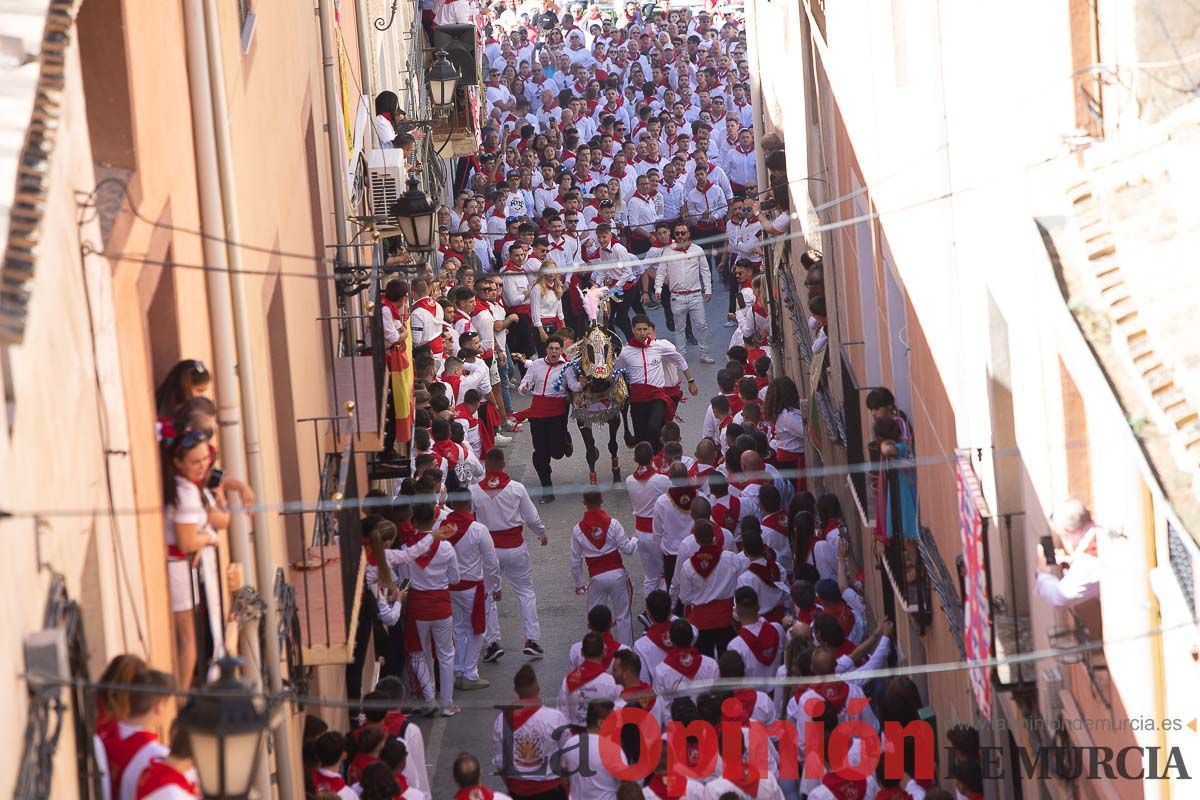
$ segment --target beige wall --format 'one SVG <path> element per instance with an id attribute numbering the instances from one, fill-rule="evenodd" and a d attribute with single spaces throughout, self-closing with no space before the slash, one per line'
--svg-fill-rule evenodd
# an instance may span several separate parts
<path id="1" fill-rule="evenodd" d="M 1098 521 L 1121 529 L 1122 536 L 1102 543 L 1104 636 L 1110 640 L 1153 629 L 1163 622 L 1151 581 L 1166 595 L 1172 578 L 1162 565 L 1167 505 L 1123 412 L 1062 298 L 1036 220 L 1071 218 L 1064 191 L 1073 179 L 1075 163 L 1061 143 L 1076 125 L 1073 38 L 1068 4 L 1017 3 L 985 16 L 942 3 L 890 3 L 867 17 L 856 4 L 824 4 L 824 37 L 810 23 L 806 4 L 755 3 L 767 124 L 787 138 L 790 177 L 821 176 L 824 180 L 792 187 L 802 230 L 825 254 L 833 391 L 840 395 L 840 344 L 859 387 L 881 381 L 904 396 L 897 382 L 910 375 L 909 412 L 917 445 L 921 522 L 929 528 L 952 575 L 960 547 L 953 459 L 957 450 L 970 451 L 992 513 L 1022 513 L 1012 562 L 993 565 L 994 588 L 1031 609 L 1034 648 L 1048 647 L 1050 630 L 1066 626 L 1066 617 L 1029 594 L 1038 538 L 1049 533 L 1047 517 L 1059 501 L 1074 494 L 1090 503 Z M 1095 693 L 1082 666 L 1061 665 L 1070 702 L 1063 714 L 1100 722 L 1159 715 L 1165 693 L 1176 701 L 1196 670 L 1183 639 L 1195 646 L 1195 634 L 1105 647 L 1112 687 Z M 907 663 L 960 661 L 935 595 L 932 625 L 922 638 L 902 628 L 898 636 Z M 965 672 L 928 678 L 927 687 L 944 725 L 978 719 Z M 1151 746 L 1185 739 L 1123 729 L 1074 738 L 1076 744 Z M 1117 797 L 1168 797 L 1165 783 L 1113 782 Z M 868 569 L 872 606 L 881 610 L 880 573 Z M 848 226 L 840 222 L 869 211 L 879 217 Z M 847 499 L 844 479 L 824 485 Z M 1010 59 L 1013 41 L 1021 41 L 1022 59 Z M 1038 675 L 1057 664 L 1053 659 L 1037 664 Z M 1047 709 L 1048 685 L 1041 685 L 1042 709 Z M 1068 797 L 1067 788 L 1055 784 L 1052 794 Z M 842 450 L 825 446 L 832 462 Z M 1012 568 L 1016 596 L 1004 571 Z"/>
<path id="2" fill-rule="evenodd" d="M 0 713 L 7 722 L 5 740 L 11 744 L 0 755 L 0 792 L 12 794 L 26 709 L 22 638 L 41 628 L 51 573 L 39 560 L 64 576 L 70 596 L 81 603 L 92 669 L 97 672 L 111 655 L 125 651 L 146 654 L 140 635 L 149 636 L 144 596 L 144 580 L 135 518 L 127 513 L 135 504 L 131 459 L 115 453 L 107 457 L 111 472 L 105 473 L 106 450 L 129 451 L 135 446 L 125 423 L 125 400 L 118 354 L 118 321 L 113 302 L 114 287 L 103 259 L 80 256 L 81 240 L 99 245 L 99 226 L 92 222 L 77 230 L 76 192 L 88 193 L 94 184 L 77 47 L 69 50 L 62 123 L 50 170 L 39 263 L 33 287 L 28 328 L 23 345 L 7 348 L 11 370 L 1 377 L 15 398 L 15 412 L 0 427 L 0 485 L 4 486 L 3 507 L 18 516 L 0 523 L 6 553 L 0 564 L 0 584 L 5 587 L 4 613 L 0 615 L 0 672 L 9 684 L 0 695 Z M 69 724 L 64 730 L 55 756 L 53 798 L 77 797 L 75 743 Z M 117 513 L 115 529 L 108 515 L 108 479 Z M 28 513 L 42 513 L 40 530 Z"/>

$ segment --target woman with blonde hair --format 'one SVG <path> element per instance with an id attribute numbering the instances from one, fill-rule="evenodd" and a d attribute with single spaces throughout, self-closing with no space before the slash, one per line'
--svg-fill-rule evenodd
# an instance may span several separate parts
<path id="1" fill-rule="evenodd" d="M 548 338 L 564 325 L 562 302 L 564 288 L 561 276 L 557 272 L 557 265 L 551 258 L 543 261 L 538 273 L 537 280 L 530 292 L 530 302 L 531 318 L 537 327 L 537 349 L 539 356 L 544 356 Z"/>

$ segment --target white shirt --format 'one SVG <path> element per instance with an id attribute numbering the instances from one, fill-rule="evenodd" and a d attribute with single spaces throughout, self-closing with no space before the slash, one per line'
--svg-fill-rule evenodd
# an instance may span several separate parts
<path id="1" fill-rule="evenodd" d="M 544 357 L 527 363 L 526 373 L 519 386 L 520 393 L 548 397 L 565 398 L 567 393 L 567 379 L 562 375 L 567 363 L 561 356 L 556 362 L 551 365 Z"/>
<path id="2" fill-rule="evenodd" d="M 510 481 L 502 490 L 492 492 L 486 491 L 480 483 L 470 487 L 477 520 L 491 531 L 500 531 L 525 525 L 541 538 L 545 538 L 545 528 L 534 506 L 524 485 L 516 481 Z"/>
<path id="3" fill-rule="evenodd" d="M 644 196 L 634 192 L 629 198 L 626 204 L 628 220 L 628 225 L 642 234 L 643 239 L 650 237 L 653 233 L 655 224 L 660 218 L 658 210 L 654 201 L 658 196 L 657 192 L 652 196 Z"/>
<path id="4" fill-rule="evenodd" d="M 729 644 L 728 648 L 740 654 L 744 662 L 748 679 L 773 678 L 782 663 L 788 638 L 782 627 L 776 623 L 767 622 L 760 618 L 757 622 L 742 627 L 755 636 L 759 635 L 765 625 L 773 625 L 779 635 L 778 646 L 773 658 L 769 663 L 764 665 L 755 654 L 750 646 L 742 636 L 740 631 Z M 775 712 L 772 706 L 771 716 L 774 717 Z"/>
<path id="5" fill-rule="evenodd" d="M 396 131 L 394 126 L 391 121 L 384 115 L 380 114 L 375 116 L 374 121 L 375 129 L 381 148 L 388 149 L 393 147 L 393 141 L 396 137 Z"/>
<path id="6" fill-rule="evenodd" d="M 667 476 L 656 472 L 644 480 L 640 480 L 632 475 L 626 477 L 625 482 L 633 513 L 637 517 L 653 517 L 655 503 L 662 497 L 671 486 L 671 479 Z"/>
<path id="7" fill-rule="evenodd" d="M 791 408 L 780 411 L 773 428 L 773 435 L 770 444 L 773 449 L 797 453 L 804 453 L 804 420 L 800 410 Z"/>
<path id="8" fill-rule="evenodd" d="M 411 589 L 426 591 L 445 590 L 452 584 L 459 582 L 460 578 L 457 558 L 454 547 L 447 542 L 437 542 L 437 548 L 431 560 L 423 567 L 415 563 L 408 565 L 407 574 L 411 581 Z"/>
<path id="9" fill-rule="evenodd" d="M 432 304 L 434 310 L 432 314 L 427 308 L 414 304 L 410 313 L 410 325 L 412 333 L 414 347 L 428 344 L 441 336 L 444 322 L 444 310 L 435 300 Z"/>
<path id="10" fill-rule="evenodd" d="M 561 239 L 557 240 L 552 236 L 547 237 L 550 247 L 547 254 L 547 258 L 554 261 L 558 267 L 569 267 L 580 263 L 580 244 L 577 238 L 564 235 Z M 564 281 L 568 276 L 563 275 Z"/>
<path id="11" fill-rule="evenodd" d="M 687 362 L 671 342 L 663 339 L 654 339 L 647 347 L 625 346 L 618 355 L 615 366 L 626 369 L 628 383 L 633 384 L 644 384 L 655 387 L 669 387 L 674 384 L 667 383 L 662 363 L 670 361 L 679 371 L 686 371 L 688 367 Z"/>
<path id="12" fill-rule="evenodd" d="M 508 332 L 506 327 L 495 331 L 494 336 L 496 349 L 502 351 L 506 350 Z M 502 322 L 506 320 L 507 316 L 507 312 L 501 304 L 490 302 L 487 304 L 490 306 L 492 315 L 495 321 Z"/>
<path id="13" fill-rule="evenodd" d="M 501 277 L 503 303 L 506 311 L 515 307 L 528 304 L 528 297 L 530 289 L 530 278 L 525 269 L 513 270 L 506 265 L 510 262 L 505 262 L 499 273 Z"/>
<path id="14" fill-rule="evenodd" d="M 664 283 L 669 284 L 673 293 L 693 293 L 699 290 L 706 295 L 712 293 L 711 280 L 707 259 L 702 246 L 693 243 L 683 252 L 674 247 L 665 248 L 663 252 L 663 260 L 656 265 L 655 294 L 660 294 Z"/>
<path id="15" fill-rule="evenodd" d="M 701 576 L 694 567 L 690 558 L 677 562 L 672 588 L 672 594 L 677 595 L 679 600 L 686 605 L 698 605 L 723 599 L 731 599 L 736 588 L 738 575 L 748 567 L 749 560 L 742 554 L 722 550 L 716 565 L 707 577 Z"/>
<path id="16" fill-rule="evenodd" d="M 824 700 L 810 688 L 804 691 L 798 699 L 794 695 L 787 701 L 786 712 L 787 719 L 796 726 L 799 749 L 802 759 L 805 752 L 805 725 L 812 720 L 805 707 L 810 700 Z M 848 682 L 849 692 L 845 705 L 838 714 L 840 722 L 845 722 L 850 719 L 860 719 L 878 729 L 877 721 L 869 705 L 865 703 L 865 696 L 861 688 L 854 682 Z M 856 709 L 861 704 L 863 709 L 857 714 L 849 712 L 852 704 Z M 831 682 L 834 676 L 830 676 Z M 803 771 L 803 759 L 801 765 Z"/>
<path id="17" fill-rule="evenodd" d="M 569 723 L 566 718 L 558 709 L 542 706 L 519 727 L 512 731 L 511 751 L 506 751 L 504 736 L 504 713 L 498 714 L 493 727 L 493 751 L 492 764 L 498 771 L 506 767 L 506 756 L 510 756 L 508 766 L 520 773 L 519 777 L 523 779 L 549 782 L 556 781 L 558 777 L 551 767 L 554 755 L 559 750 L 559 739 L 563 734 L 561 729 Z"/>
<path id="18" fill-rule="evenodd" d="M 588 732 L 583 736 L 573 736 L 565 741 L 561 761 L 563 769 L 570 774 L 570 791 L 569 795 L 572 800 L 615 800 L 619 781 L 608 772 L 601 760 L 600 751 L 600 735 Z M 588 753 L 588 770 L 580 770 L 581 751 L 586 746 Z"/>
<path id="19" fill-rule="evenodd" d="M 743 153 L 735 147 L 726 149 L 721 165 L 731 182 L 744 185 L 756 181 L 757 175 L 756 153 L 753 149 L 748 153 Z"/>
<path id="20" fill-rule="evenodd" d="M 664 493 L 656 500 L 652 516 L 654 534 L 658 536 L 661 552 L 666 555 L 677 555 L 681 544 L 692 531 L 693 523 L 689 513 L 682 510 L 676 505 L 669 494 Z"/>
<path id="21" fill-rule="evenodd" d="M 543 319 L 556 319 L 561 326 L 563 319 L 563 312 L 561 298 L 551 289 L 546 289 L 540 284 L 535 284 L 532 288 L 529 295 L 532 323 L 536 326 L 541 325 Z"/>
<path id="22" fill-rule="evenodd" d="M 609 672 L 602 672 L 592 680 L 582 685 L 574 692 L 568 691 L 567 678 L 563 680 L 560 690 L 557 707 L 565 714 L 569 723 L 575 725 L 585 725 L 588 704 L 594 700 L 617 700 L 620 696 L 621 689 Z"/>
<path id="23" fill-rule="evenodd" d="M 781 575 L 781 581 L 773 584 L 764 583 L 760 577 L 748 569 L 738 577 L 737 588 L 748 586 L 755 591 L 759 601 L 759 614 L 766 614 L 782 604 L 790 610 L 790 595 L 787 586 L 782 582 L 787 574 L 780 563 Z"/>
<path id="24" fill-rule="evenodd" d="M 486 527 L 476 521 L 470 524 L 464 534 L 453 547 L 457 556 L 460 581 L 484 581 L 485 589 L 490 593 L 497 591 L 500 587 L 500 568 L 490 533 Z"/>
<path id="25" fill-rule="evenodd" d="M 732 256 L 739 259 L 744 258 L 750 259 L 755 257 L 754 250 L 760 246 L 759 234 L 763 228 L 757 221 L 739 222 L 728 221 L 726 225 L 727 244 Z"/>
<path id="26" fill-rule="evenodd" d="M 712 221 L 719 223 L 725 217 L 728 209 L 728 199 L 725 193 L 717 183 L 710 180 L 708 186 L 703 190 L 698 186 L 694 186 L 685 193 L 683 202 L 685 215 L 698 222 L 703 215 L 707 214 Z"/>
<path id="27" fill-rule="evenodd" d="M 714 681 L 719 678 L 719 670 L 715 661 L 707 656 L 700 656 L 701 663 L 694 677 L 689 679 L 665 662 L 661 662 L 655 667 L 653 684 L 656 692 L 662 695 L 671 694 L 696 684 Z M 664 709 L 664 717 L 669 718 L 669 701 Z"/>
<path id="28" fill-rule="evenodd" d="M 145 744 L 133 755 L 125 766 L 115 800 L 135 800 L 138 780 L 152 759 L 161 759 L 169 755 L 169 748 L 163 743 L 156 739 Z M 118 722 L 118 731 L 121 739 L 123 740 L 141 731 L 140 727 L 123 722 Z"/>
<path id="29" fill-rule="evenodd" d="M 663 649 L 654 641 L 644 634 L 635 640 L 633 650 L 639 657 L 641 661 L 641 668 L 640 677 L 643 682 L 654 685 L 655 670 L 667 655 L 667 651 Z"/>
<path id="30" fill-rule="evenodd" d="M 722 777 L 716 778 L 705 785 L 705 796 L 707 800 L 718 800 L 727 793 L 731 793 L 740 798 L 748 798 L 748 800 L 784 800 L 784 795 L 776 779 L 770 775 L 763 775 L 760 779 L 757 792 L 752 798 L 744 794 L 734 784 Z"/>
<path id="31" fill-rule="evenodd" d="M 637 550 L 637 537 L 627 537 L 622 524 L 613 518 L 604 534 L 603 540 L 598 547 L 584 533 L 580 524 L 576 524 L 572 531 L 570 554 L 571 571 L 577 587 L 587 586 L 591 574 L 585 570 L 586 560 L 617 551 L 628 556 Z M 617 609 L 612 609 L 615 615 Z"/>
<path id="32" fill-rule="evenodd" d="M 1075 551 L 1071 564 L 1061 579 L 1050 573 L 1038 573 L 1036 581 L 1036 590 L 1039 597 L 1054 607 L 1067 608 L 1078 605 L 1090 599 L 1100 597 L 1100 581 L 1103 571 L 1102 565 L 1098 558 L 1082 551 Z"/>
<path id="33" fill-rule="evenodd" d="M 480 355 L 484 355 L 494 351 L 496 337 L 494 325 L 496 318 L 490 304 L 485 304 L 487 308 L 480 310 L 471 317 L 470 324 L 479 337 L 481 351 Z"/>

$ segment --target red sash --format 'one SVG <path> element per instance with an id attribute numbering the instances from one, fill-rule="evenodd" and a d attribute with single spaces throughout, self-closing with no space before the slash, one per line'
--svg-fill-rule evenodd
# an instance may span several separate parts
<path id="1" fill-rule="evenodd" d="M 589 575 L 593 578 L 601 574 L 612 571 L 623 570 L 623 561 L 620 552 L 615 549 L 598 556 L 585 557 L 585 561 Z"/>
<path id="2" fill-rule="evenodd" d="M 177 786 L 191 796 L 199 796 L 198 788 L 183 774 L 173 767 L 160 760 L 152 760 L 145 769 L 139 779 L 136 790 L 136 798 L 141 799 L 149 796 L 159 789 L 169 786 Z"/>
<path id="3" fill-rule="evenodd" d="M 459 582 L 450 586 L 449 590 L 454 592 L 475 590 L 472 605 L 471 616 L 472 632 L 476 635 L 484 634 L 486 622 L 486 593 L 483 581 L 468 581 Z"/>
<path id="4" fill-rule="evenodd" d="M 698 630 L 712 630 L 732 627 L 732 620 L 734 604 L 732 598 L 723 598 L 704 603 L 689 606 L 685 608 L 685 616 Z"/>
<path id="5" fill-rule="evenodd" d="M 544 419 L 562 416 L 568 413 L 568 402 L 566 397 L 557 397 L 534 394 L 531 405 L 522 415 L 525 419 Z"/>
<path id="6" fill-rule="evenodd" d="M 589 683 L 605 672 L 605 668 L 603 664 L 590 661 L 584 661 L 581 665 L 567 674 L 566 679 L 566 684 L 568 691 L 572 693 L 576 692 L 585 685 Z"/>
<path id="7" fill-rule="evenodd" d="M 694 679 L 702 663 L 702 657 L 696 649 L 692 647 L 685 648 L 672 648 L 665 658 L 663 662 L 689 680 Z"/>
<path id="8" fill-rule="evenodd" d="M 490 531 L 493 541 L 495 547 L 499 549 L 512 549 L 520 547 L 524 544 L 523 527 L 519 525 L 515 527 L 496 531 Z"/>
<path id="9" fill-rule="evenodd" d="M 653 516 L 635 516 L 635 530 L 639 533 L 653 533 Z"/>
<path id="10" fill-rule="evenodd" d="M 757 635 L 751 633 L 747 627 L 743 626 L 739 632 L 739 637 L 743 640 L 762 666 L 769 666 L 773 664 L 779 652 L 780 638 L 779 630 L 775 625 L 764 621 Z"/>
<path id="11" fill-rule="evenodd" d="M 450 598 L 449 589 L 422 589 L 410 588 L 408 592 L 407 605 L 409 612 L 410 619 L 418 621 L 436 621 L 452 617 L 452 607 Z"/>
<path id="12" fill-rule="evenodd" d="M 673 400 L 664 388 L 642 383 L 631 383 L 629 387 L 630 391 L 630 401 L 634 403 L 648 403 L 660 400 L 667 405 L 667 419 L 673 418 L 675 409 Z"/>

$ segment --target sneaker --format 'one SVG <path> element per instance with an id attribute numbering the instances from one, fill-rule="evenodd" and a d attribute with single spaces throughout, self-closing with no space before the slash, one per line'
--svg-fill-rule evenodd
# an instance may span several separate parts
<path id="1" fill-rule="evenodd" d="M 715 364 L 715 359 L 710 355 L 702 355 L 700 358 L 700 362 L 704 364 Z"/>
<path id="2" fill-rule="evenodd" d="M 488 688 L 491 682 L 484 678 L 473 679 L 469 679 L 461 676 L 457 679 L 455 688 L 465 691 L 479 690 Z"/>
<path id="3" fill-rule="evenodd" d="M 513 432 L 520 429 L 519 423 L 514 416 L 509 416 L 503 424 L 501 430 L 507 432 Z"/>
<path id="4" fill-rule="evenodd" d="M 503 446 L 511 444 L 513 440 L 512 437 L 506 436 L 500 433 L 497 433 L 494 438 L 494 444 L 497 446 Z"/>
<path id="5" fill-rule="evenodd" d="M 526 640 L 523 650 L 523 654 L 535 658 L 540 658 L 544 657 L 545 653 L 542 647 L 538 643 L 531 640 Z"/>
<path id="6" fill-rule="evenodd" d="M 548 491 L 543 494 L 539 500 L 539 505 L 546 505 L 554 502 L 556 498 L 552 491 Z"/>
<path id="7" fill-rule="evenodd" d="M 439 712 L 441 717 L 453 717 L 460 713 L 462 709 L 459 707 L 451 704 L 450 706 L 442 707 Z"/>
<path id="8" fill-rule="evenodd" d="M 723 327 L 728 328 L 733 328 L 737 326 L 736 322 L 732 320 L 728 320 L 723 323 Z"/>
<path id="9" fill-rule="evenodd" d="M 482 656 L 482 660 L 487 663 L 496 663 L 505 653 L 499 642 L 493 642 L 488 644 Z"/>

